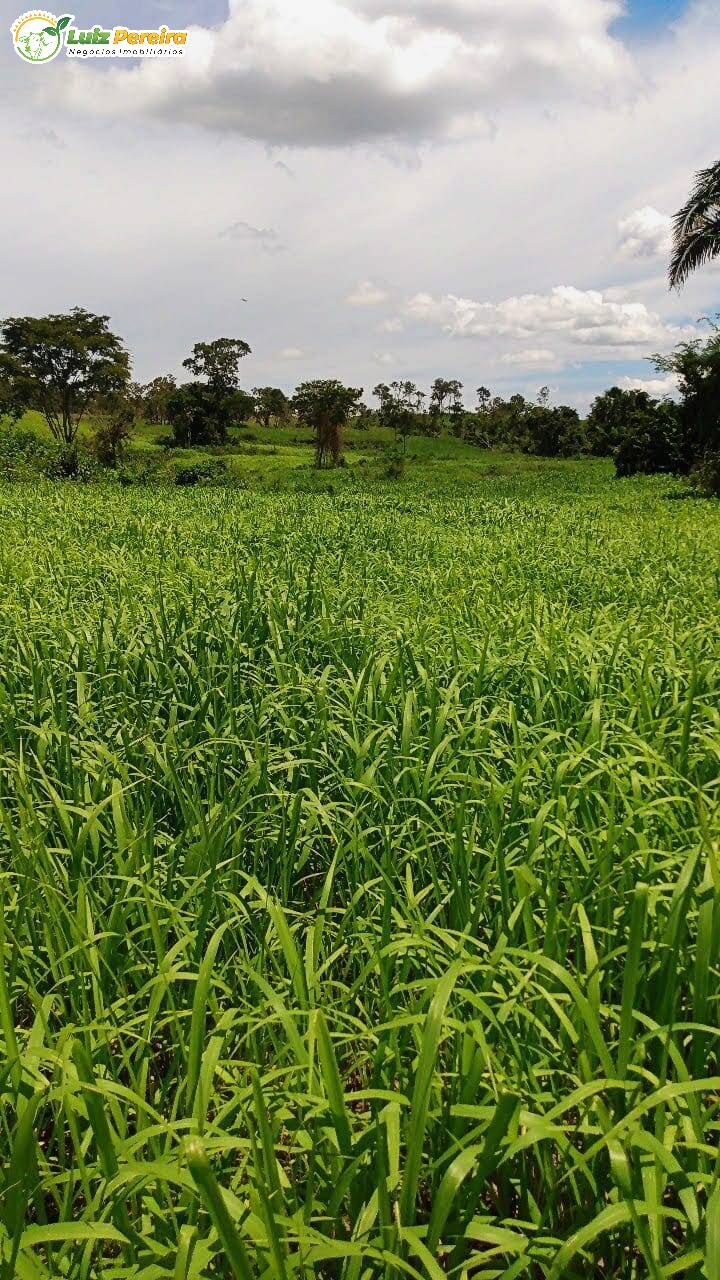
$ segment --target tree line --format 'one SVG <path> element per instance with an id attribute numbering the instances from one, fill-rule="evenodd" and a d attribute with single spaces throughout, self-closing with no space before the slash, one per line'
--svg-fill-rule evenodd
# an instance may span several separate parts
<path id="1" fill-rule="evenodd" d="M 534 403 L 517 393 L 506 400 L 480 385 L 473 409 L 465 405 L 463 385 L 457 380 L 436 378 L 428 395 L 409 380 L 377 384 L 373 391 L 378 407 L 371 410 L 362 399 L 363 391 L 332 379 L 303 382 L 290 398 L 278 387 L 240 388 L 239 366 L 252 349 L 243 339 L 225 338 L 196 343 L 183 365 L 193 377 L 179 385 L 171 374 L 159 376 L 142 386 L 130 380 L 130 356 L 122 340 L 109 329 L 109 318 L 77 307 L 68 313 L 34 317 L 11 317 L 0 323 L 0 418 L 17 419 L 29 409 L 40 411 L 64 454 L 69 473 L 77 456 L 77 435 L 82 418 L 91 411 L 98 422 L 93 445 L 101 462 L 116 467 L 138 417 L 171 428 L 170 443 L 179 448 L 226 443 L 229 429 L 253 419 L 263 426 L 294 421 L 314 432 L 316 465 L 337 465 L 341 459 L 343 430 L 349 422 L 362 429 L 376 423 L 391 430 L 398 449 L 414 434 L 437 435 L 445 431 L 482 448 L 510 448 L 545 457 L 613 456 L 618 475 L 658 472 L 693 473 L 708 492 L 720 493 L 720 328 L 712 323 L 710 336 L 680 344 L 670 356 L 655 355 L 655 368 L 676 377 L 679 401 L 654 398 L 642 390 L 611 389 L 596 398 L 584 423 L 573 406 L 551 406 L 549 388 L 542 388 Z M 678 289 L 695 269 L 720 255 L 720 166 L 719 162 L 697 173 L 690 197 L 675 217 L 669 282 Z"/>
<path id="2" fill-rule="evenodd" d="M 409 436 L 449 434 L 479 448 L 512 449 L 540 457 L 612 456 L 618 475 L 660 472 L 697 475 L 708 492 L 720 492 L 720 327 L 711 323 L 709 335 L 680 344 L 670 356 L 653 356 L 657 370 L 676 375 L 678 400 L 656 399 L 644 391 L 613 387 L 596 398 L 585 421 L 571 405 L 551 405 L 547 386 L 532 401 L 520 394 L 495 397 L 484 384 L 476 388 L 474 405 L 468 408 L 462 382 L 437 377 L 428 394 L 411 381 L 380 382 L 374 388 L 375 408 L 362 401 L 363 391 L 333 379 L 303 382 L 290 397 L 272 385 L 245 390 L 240 385 L 240 362 L 252 352 L 248 343 L 236 337 L 197 342 L 183 364 L 192 377 L 180 384 L 170 375 L 158 376 L 143 386 L 130 380 L 130 356 L 122 340 L 109 329 L 109 319 L 76 307 L 70 313 L 40 317 L 11 317 L 0 324 L 0 414 L 14 420 L 30 408 L 43 414 L 52 435 L 66 453 L 70 475 L 82 417 L 91 414 L 96 424 L 93 448 L 104 465 L 117 466 L 138 418 L 169 428 L 168 443 L 177 448 L 226 444 L 231 429 L 253 421 L 263 427 L 294 423 L 313 432 L 317 467 L 341 462 L 344 430 L 349 424 L 360 430 L 376 425 L 391 430 L 396 449 L 404 452 Z"/>

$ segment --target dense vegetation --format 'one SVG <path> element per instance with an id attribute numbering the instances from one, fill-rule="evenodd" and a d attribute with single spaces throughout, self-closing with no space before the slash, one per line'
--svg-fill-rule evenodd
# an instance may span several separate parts
<path id="1" fill-rule="evenodd" d="M 674 376 L 679 399 L 656 400 L 645 392 L 614 388 L 596 397 L 585 424 L 574 407 L 551 405 L 549 387 L 540 388 L 536 403 L 517 393 L 506 400 L 480 385 L 474 410 L 465 407 L 463 386 L 458 380 L 435 378 L 429 397 L 411 380 L 377 384 L 373 391 L 379 407 L 371 410 L 362 400 L 363 389 L 344 386 L 337 378 L 302 382 L 290 399 L 282 389 L 266 385 L 247 392 L 240 387 L 240 362 L 252 352 L 244 340 L 225 338 L 197 343 L 183 365 L 195 378 L 178 385 L 171 375 L 158 376 L 145 385 L 130 382 L 130 358 L 120 339 L 108 329 L 109 318 L 76 308 L 68 314 L 10 318 L 0 324 L 0 418 L 14 423 L 27 412 L 40 412 L 58 447 L 46 472 L 70 479 L 88 472 L 79 447 L 81 420 L 95 420 L 92 454 L 104 468 L 120 470 L 138 418 L 171 428 L 162 441 L 168 448 L 198 450 L 227 447 L 233 430 L 254 423 L 265 429 L 292 424 L 313 434 L 316 468 L 343 464 L 345 433 L 349 427 L 364 431 L 376 426 L 390 433 L 395 444 L 389 470 L 400 478 L 409 436 L 451 436 L 478 447 L 508 449 L 539 457 L 612 456 L 618 476 L 663 473 L 689 476 L 699 491 L 720 497 L 720 327 L 712 324 L 710 336 L 681 343 L 672 354 L 653 357 L 657 369 Z M 188 466 L 180 483 L 217 478 L 218 465 L 208 468 Z"/>
<path id="2" fill-rule="evenodd" d="M 606 461 L 538 463 L 435 442 L 422 479 L 366 485 L 340 469 L 338 494 L 230 492 L 36 483 L 0 487 L 0 753 L 2 937 L 0 976 L 0 1276 L 25 1280 L 282 1276 L 375 1277 L 466 1275 L 540 1280 L 718 1276 L 720 1071 L 717 1028 L 720 753 L 718 617 L 720 532 L 715 503 L 684 499 L 676 481 L 661 477 L 615 481 Z"/>

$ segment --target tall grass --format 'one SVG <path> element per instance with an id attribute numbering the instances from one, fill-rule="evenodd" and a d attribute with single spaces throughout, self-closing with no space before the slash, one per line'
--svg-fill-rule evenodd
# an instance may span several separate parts
<path id="1" fill-rule="evenodd" d="M 52 485 L 0 491 L 0 952 L 0 1280 L 221 1277 L 503 1277 L 717 1278 L 720 1273 L 718 990 L 720 675 L 718 632 L 720 525 L 712 503 L 665 501 L 666 481 L 612 485 L 595 469 L 557 469 L 488 479 L 480 489 L 429 495 L 409 485 L 336 496 L 82 490 Z"/>

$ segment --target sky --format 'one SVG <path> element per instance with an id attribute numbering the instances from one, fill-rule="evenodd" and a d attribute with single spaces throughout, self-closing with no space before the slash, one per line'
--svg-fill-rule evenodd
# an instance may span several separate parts
<path id="1" fill-rule="evenodd" d="M 703 0 L 442 0 L 105 0 L 76 0 L 75 26 L 189 27 L 183 59 L 118 66 L 59 57 L 45 66 L 30 66 L 14 55 L 9 17 L 0 47 L 1 161 L 6 180 L 0 210 L 3 250 L 0 315 L 40 314 L 80 305 L 107 315 L 130 347 L 137 380 L 181 369 L 194 342 L 224 336 L 245 338 L 253 350 L 241 369 L 245 386 L 272 384 L 290 390 L 306 378 L 338 377 L 371 395 L 374 384 L 402 377 L 427 388 L 436 376 L 461 379 L 469 406 L 481 384 L 502 395 L 550 386 L 553 400 L 584 408 L 608 385 L 644 385 L 661 395 L 673 389 L 646 358 L 702 331 L 702 317 L 720 311 L 720 267 L 700 271 L 679 295 L 666 289 L 670 218 L 687 196 L 694 172 L 718 159 L 720 5 Z"/>

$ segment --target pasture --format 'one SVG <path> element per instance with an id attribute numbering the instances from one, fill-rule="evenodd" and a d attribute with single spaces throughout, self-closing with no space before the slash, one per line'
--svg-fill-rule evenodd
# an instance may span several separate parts
<path id="1" fill-rule="evenodd" d="M 366 483 L 359 464 L 332 476 L 337 492 L 153 488 L 37 483 L 0 486 L 0 888 L 2 903 L 0 1115 L 2 1280 L 194 1280 L 201 1277 L 513 1279 L 706 1277 L 720 1275 L 718 980 L 720 712 L 720 527 L 715 503 L 689 498 L 667 477 L 614 481 L 608 462 L 543 463 L 482 455 L 443 441 L 458 456 L 420 458 L 405 481 Z"/>

